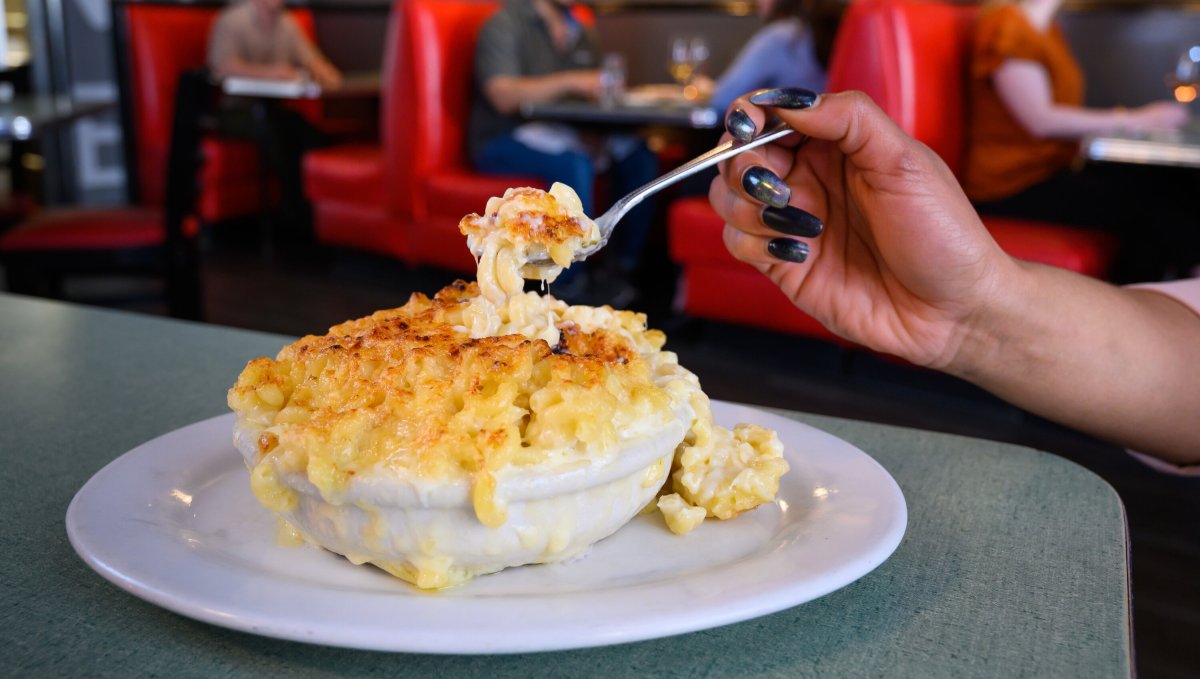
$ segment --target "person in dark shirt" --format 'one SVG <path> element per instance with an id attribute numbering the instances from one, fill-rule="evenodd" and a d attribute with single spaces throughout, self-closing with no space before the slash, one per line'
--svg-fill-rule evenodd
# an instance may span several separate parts
<path id="1" fill-rule="evenodd" d="M 629 135 L 599 135 L 561 124 L 526 121 L 518 115 L 522 104 L 548 102 L 571 97 L 596 99 L 600 91 L 599 52 L 593 32 L 578 20 L 573 3 L 562 0 L 511 0 L 480 29 L 475 54 L 475 94 L 470 117 L 468 147 L 476 169 L 482 173 L 535 176 L 548 184 L 557 181 L 573 187 L 589 216 L 597 215 L 593 185 L 598 171 L 610 171 L 612 195 L 620 197 L 657 177 L 657 159 L 640 138 Z M 609 271 L 624 280 L 637 266 L 653 212 L 647 201 L 624 218 L 606 249 L 605 260 Z M 570 291 L 582 287 L 582 281 L 571 277 L 576 265 L 559 282 L 559 296 L 571 296 Z M 632 288 L 626 283 L 606 300 L 617 306 L 631 302 Z"/>

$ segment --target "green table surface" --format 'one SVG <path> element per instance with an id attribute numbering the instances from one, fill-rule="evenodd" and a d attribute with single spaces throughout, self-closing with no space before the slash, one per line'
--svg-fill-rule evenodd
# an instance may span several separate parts
<path id="1" fill-rule="evenodd" d="M 276 640 L 219 628 L 170 613 L 123 592 L 90 570 L 70 547 L 64 525 L 65 511 L 75 492 L 102 466 L 148 439 L 225 411 L 225 392 L 248 359 L 277 352 L 287 337 L 105 311 L 0 294 L 0 517 L 0 640 L 6 676 L 476 676 L 500 677 L 643 676 L 919 676 L 1128 676 L 1132 673 L 1125 513 L 1115 492 L 1093 473 L 1053 455 L 996 442 L 796 413 L 785 414 L 838 436 L 872 455 L 899 482 L 908 503 L 908 531 L 894 556 L 866 577 L 821 599 L 750 621 L 675 637 L 579 651 L 499 656 L 442 656 L 355 651 Z"/>

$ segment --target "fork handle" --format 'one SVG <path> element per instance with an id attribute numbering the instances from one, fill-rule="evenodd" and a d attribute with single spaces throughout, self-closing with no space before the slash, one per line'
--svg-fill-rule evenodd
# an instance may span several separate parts
<path id="1" fill-rule="evenodd" d="M 630 193 L 616 203 L 610 211 L 612 219 L 606 219 L 610 224 L 614 224 L 630 210 L 647 197 L 687 177 L 743 152 L 773 142 L 795 131 L 785 123 L 779 120 L 760 135 L 746 142 L 733 140 L 723 143 L 667 173 L 655 179 Z"/>

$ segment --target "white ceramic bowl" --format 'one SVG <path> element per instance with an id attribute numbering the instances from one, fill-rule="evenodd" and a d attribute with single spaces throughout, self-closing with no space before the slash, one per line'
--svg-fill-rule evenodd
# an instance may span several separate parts
<path id="1" fill-rule="evenodd" d="M 668 476 L 675 449 L 682 440 L 693 415 L 687 407 L 657 431 L 623 443 L 619 452 L 604 463 L 583 461 L 557 467 L 509 468 L 496 474 L 496 500 L 507 507 L 507 521 L 493 529 L 482 524 L 476 516 L 466 478 L 444 483 L 406 476 L 401 472 L 383 471 L 355 476 L 337 505 L 326 501 L 302 472 L 278 472 L 279 482 L 296 492 L 299 500 L 296 510 L 280 514 L 307 539 L 356 563 L 371 562 L 393 573 L 419 574 L 421 587 L 440 587 L 455 584 L 471 577 L 519 565 L 560 561 L 579 555 L 591 545 L 617 531 L 653 500 Z M 262 429 L 239 421 L 234 429 L 234 443 L 251 468 L 258 463 L 257 442 Z"/>

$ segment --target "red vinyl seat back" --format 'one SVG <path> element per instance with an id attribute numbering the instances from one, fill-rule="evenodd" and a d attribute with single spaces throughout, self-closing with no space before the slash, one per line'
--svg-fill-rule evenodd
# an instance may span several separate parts
<path id="1" fill-rule="evenodd" d="M 465 0 L 409 0 L 398 3 L 394 11 L 402 12 L 400 39 L 391 41 L 407 51 L 407 58 L 401 63 L 398 86 L 385 104 L 385 146 L 399 156 L 394 175 L 400 187 L 417 187 L 426 178 L 441 172 L 468 169 L 466 136 L 473 85 L 473 64 L 476 39 L 481 27 L 500 7 L 500 3 Z M 409 203 L 397 206 L 401 212 L 409 212 L 418 220 L 424 219 L 428 211 L 422 191 L 398 192 L 398 198 Z M 388 135 L 394 135 L 394 143 L 389 143 Z"/>
<path id="2" fill-rule="evenodd" d="M 973 5 L 897 0 L 863 0 L 850 3 L 836 39 L 830 68 L 829 91 L 863 90 L 908 133 L 937 152 L 957 176 L 963 164 L 966 111 L 966 70 L 977 7 Z"/>
<path id="3" fill-rule="evenodd" d="M 139 202 L 151 205 L 160 205 L 165 194 L 166 170 L 174 110 L 174 95 L 180 73 L 206 66 L 210 29 L 222 7 L 131 3 L 123 6 L 126 28 L 129 70 L 128 77 L 133 126 Z M 315 36 L 314 20 L 310 10 L 289 10 L 304 33 L 311 39 Z"/>

